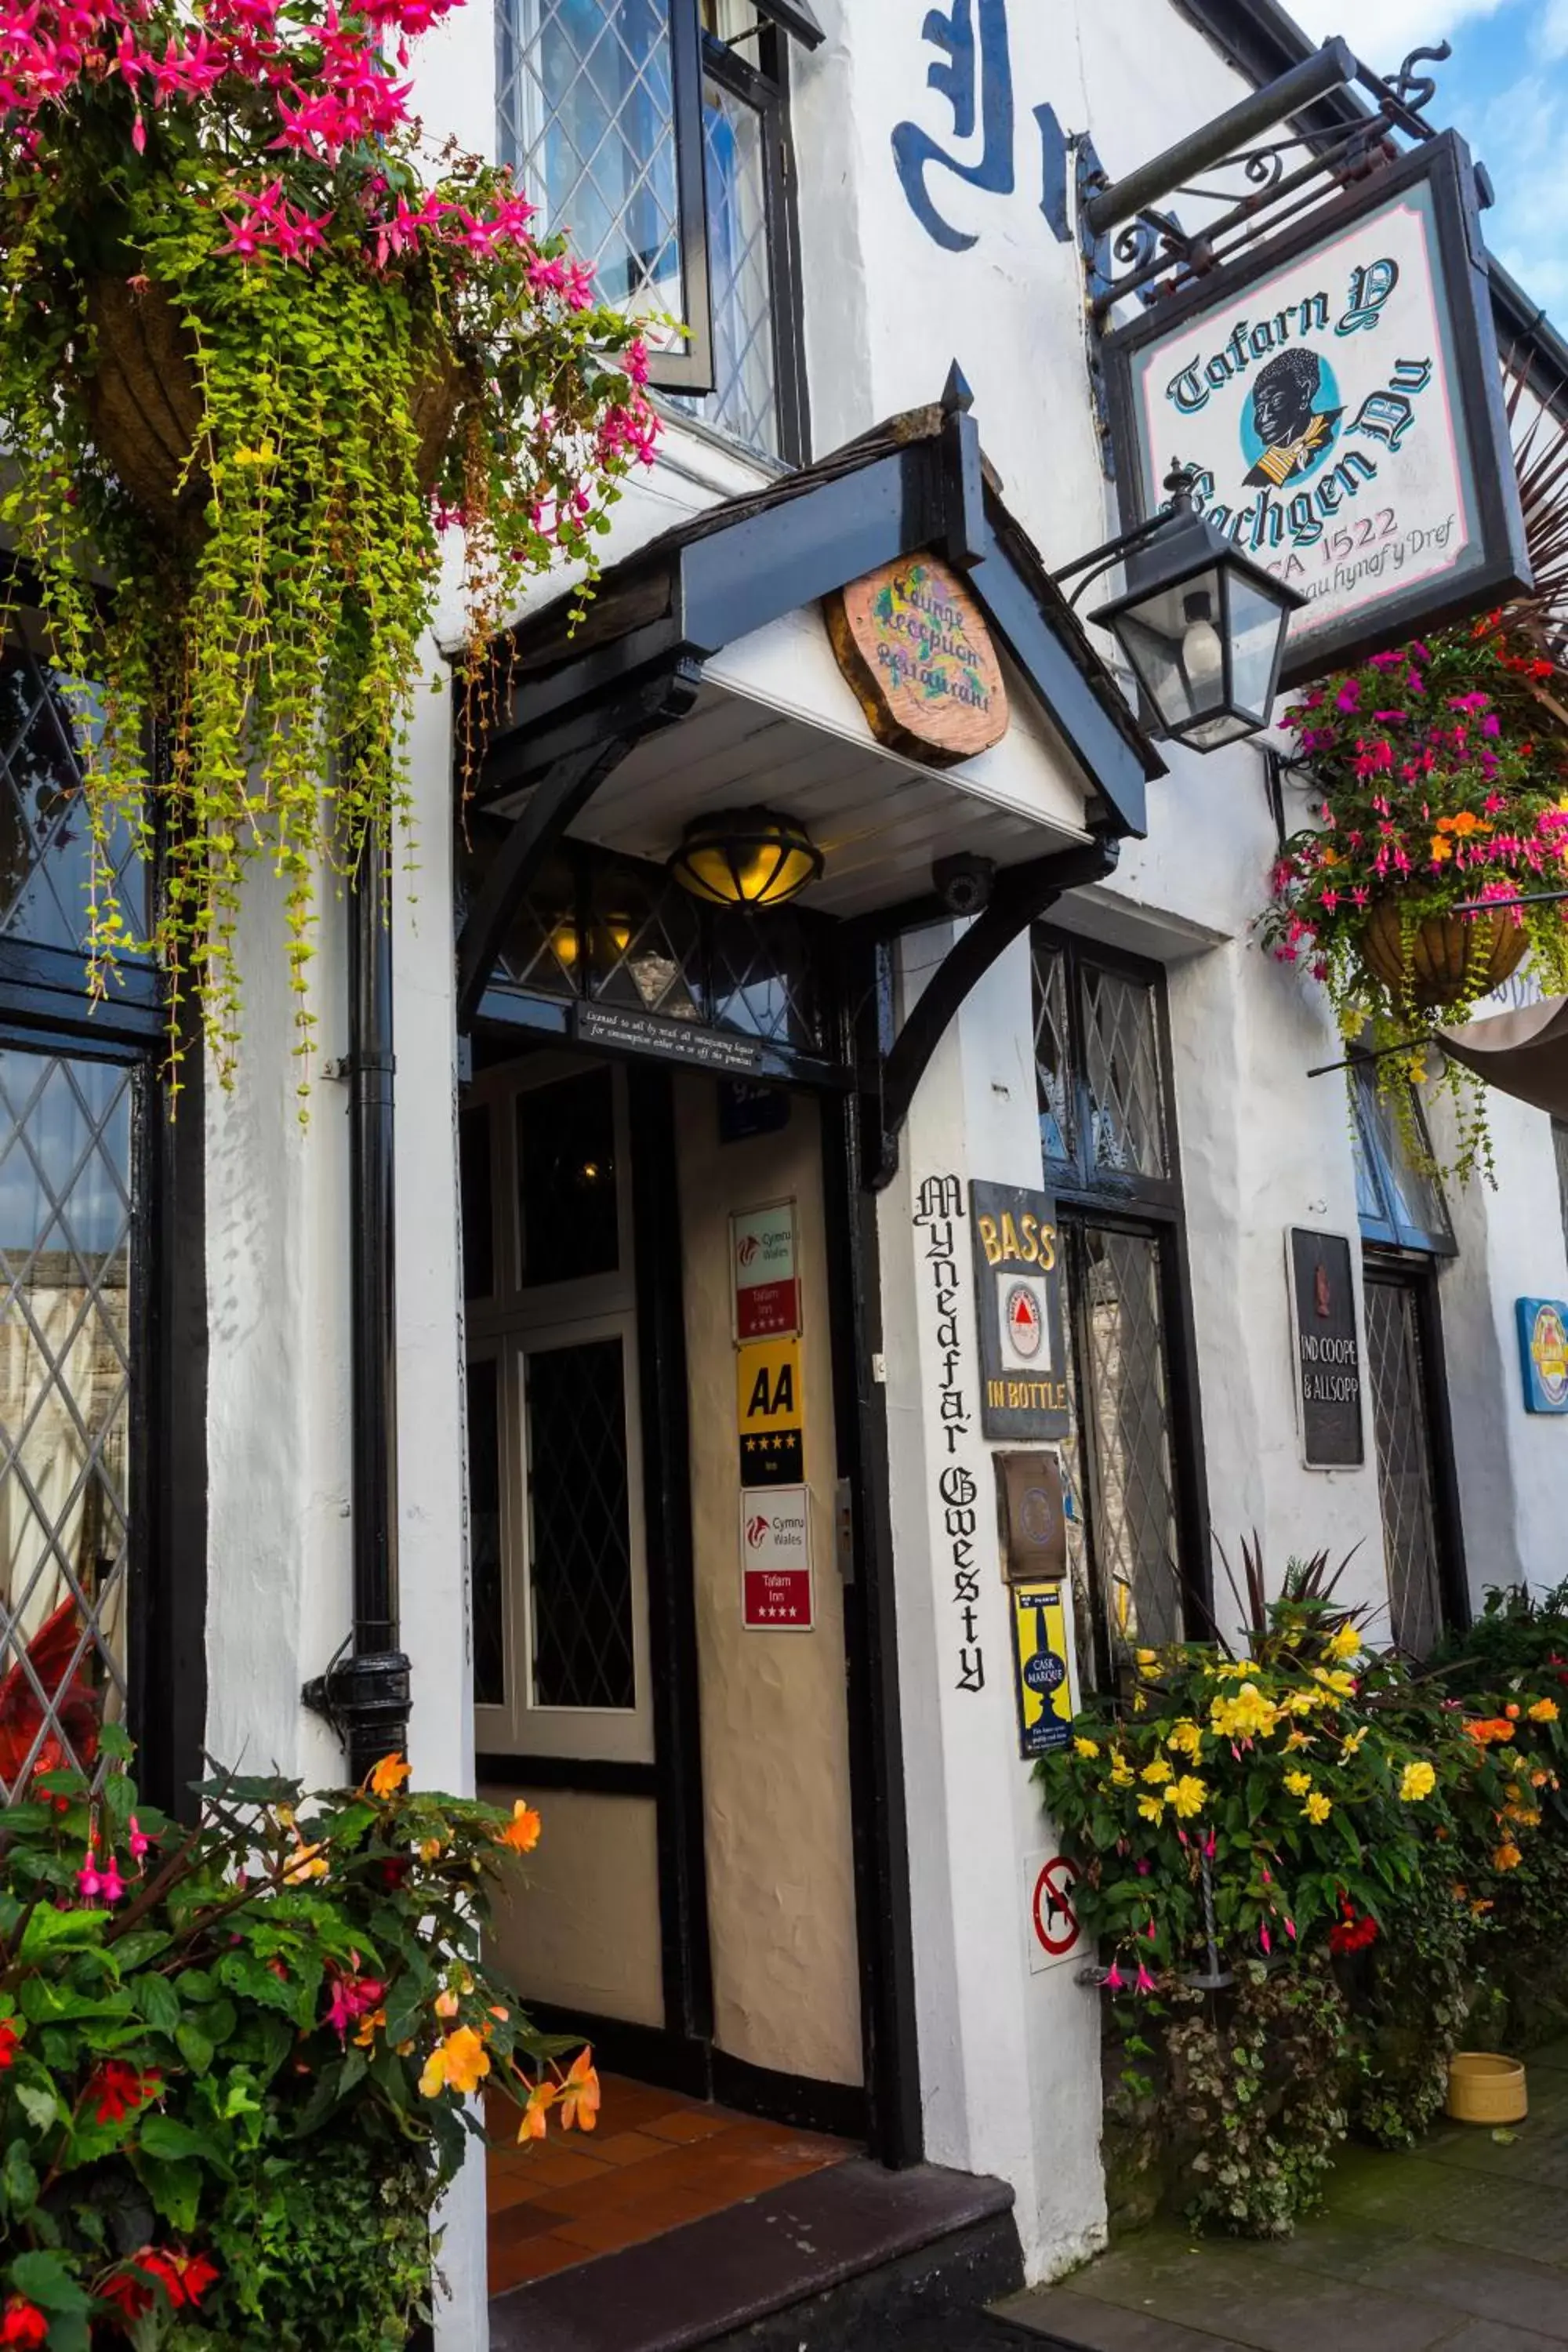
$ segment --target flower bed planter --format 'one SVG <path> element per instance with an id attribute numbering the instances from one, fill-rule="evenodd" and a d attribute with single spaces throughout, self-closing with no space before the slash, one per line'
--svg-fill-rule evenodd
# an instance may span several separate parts
<path id="1" fill-rule="evenodd" d="M 1502 984 L 1521 962 L 1530 943 L 1526 929 L 1508 914 L 1468 917 L 1451 914 L 1430 915 L 1408 926 L 1398 897 L 1375 906 L 1361 937 L 1361 953 L 1370 971 L 1397 1003 L 1408 996 L 1423 1011 L 1472 1003 Z"/>

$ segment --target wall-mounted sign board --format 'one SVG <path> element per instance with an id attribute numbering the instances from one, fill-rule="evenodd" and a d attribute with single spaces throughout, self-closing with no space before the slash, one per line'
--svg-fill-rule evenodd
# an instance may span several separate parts
<path id="1" fill-rule="evenodd" d="M 1515 1303 L 1525 1407 L 1531 1413 L 1568 1414 L 1568 1302 L 1538 1298 L 1521 1298 Z"/>
<path id="2" fill-rule="evenodd" d="M 800 1286 L 796 1263 L 795 1201 L 788 1200 L 734 1213 L 730 1220 L 734 1338 L 741 1342 L 789 1336 L 800 1332 Z"/>
<path id="3" fill-rule="evenodd" d="M 1030 1587 L 1012 1586 L 1007 1593 L 1012 1612 L 1020 1757 L 1028 1759 L 1066 1747 L 1075 1709 L 1065 1586 L 1055 1581 Z"/>
<path id="4" fill-rule="evenodd" d="M 1469 153 L 1451 131 L 1431 141 L 1108 339 L 1105 348 L 1123 524 L 1130 527 L 1164 504 L 1163 478 L 1175 463 L 1197 469 L 1201 504 L 1241 550 L 1310 598 L 1291 622 L 1282 677 L 1289 685 L 1501 601 L 1529 580 Z"/>
<path id="5" fill-rule="evenodd" d="M 752 1073 L 762 1066 L 763 1049 L 759 1044 L 694 1023 L 602 1003 L 579 1002 L 573 1006 L 573 1034 L 581 1043 L 723 1072 Z"/>
<path id="6" fill-rule="evenodd" d="M 877 740 L 929 765 L 946 766 L 973 757 L 1002 740 L 1009 724 L 1007 693 L 1001 667 L 982 612 L 959 576 L 932 555 L 923 553 L 887 564 L 825 599 L 825 612 L 835 653 Z"/>
<path id="7" fill-rule="evenodd" d="M 802 1486 L 742 1493 L 740 1513 L 743 1626 L 750 1631 L 810 1632 L 814 1625 L 808 1489 Z"/>
<path id="8" fill-rule="evenodd" d="M 974 1181 L 970 1185 L 981 1362 L 982 1429 L 985 1437 L 1031 1443 L 1069 1435 L 1070 1420 L 1060 1297 L 1059 1244 L 1053 1196 L 1040 1192 Z"/>
<path id="9" fill-rule="evenodd" d="M 743 1344 L 736 1349 L 740 1480 L 742 1489 L 798 1484 L 804 1477 L 803 1404 L 800 1339 L 792 1337 L 782 1340 Z"/>
<path id="10" fill-rule="evenodd" d="M 1292 1227 L 1288 1235 L 1288 1272 L 1291 1299 L 1299 1421 L 1303 1463 L 1308 1468 L 1355 1467 L 1364 1463 L 1361 1355 L 1349 1240 L 1343 1236 Z"/>
<path id="11" fill-rule="evenodd" d="M 1065 1579 L 1068 1571 L 1066 1504 L 1060 1458 L 1054 1450 L 997 1454 L 995 1460 L 999 1494 L 1003 1570 L 1005 1580 L 1013 1584 L 1035 1584 Z"/>

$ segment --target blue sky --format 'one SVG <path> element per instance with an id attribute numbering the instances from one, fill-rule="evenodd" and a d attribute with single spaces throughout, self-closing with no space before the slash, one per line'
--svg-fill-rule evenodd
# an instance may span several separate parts
<path id="1" fill-rule="evenodd" d="M 1568 0 L 1285 0 L 1302 28 L 1317 38 L 1342 32 L 1371 68 L 1391 74 L 1412 47 L 1448 38 L 1455 53 L 1447 65 L 1435 68 L 1439 92 L 1427 112 L 1436 125 L 1458 127 L 1489 170 L 1498 202 L 1482 218 L 1488 244 L 1562 331 L 1568 332 Z"/>

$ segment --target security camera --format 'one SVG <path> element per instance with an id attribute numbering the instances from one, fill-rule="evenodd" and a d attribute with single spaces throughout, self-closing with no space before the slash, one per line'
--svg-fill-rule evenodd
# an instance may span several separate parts
<path id="1" fill-rule="evenodd" d="M 961 854 L 935 860 L 931 867 L 932 881 L 950 913 L 965 919 L 979 914 L 990 901 L 995 872 L 994 861 L 980 855 Z"/>

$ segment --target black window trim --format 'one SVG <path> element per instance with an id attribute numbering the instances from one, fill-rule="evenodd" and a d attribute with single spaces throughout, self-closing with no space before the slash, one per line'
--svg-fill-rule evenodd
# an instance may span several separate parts
<path id="1" fill-rule="evenodd" d="M 1169 1423 L 1180 1581 L 1187 1638 L 1212 1638 L 1215 1626 L 1211 1515 L 1209 1506 L 1195 1333 L 1165 971 L 1157 961 L 1041 922 L 1031 930 L 1031 1001 L 1033 1013 L 1040 950 L 1061 955 L 1065 960 L 1068 1034 L 1074 1087 L 1075 1160 L 1069 1163 L 1046 1156 L 1042 1129 L 1043 1180 L 1064 1223 L 1099 1227 L 1154 1240 L 1159 1255 L 1163 1338 L 1170 1388 Z M 1152 1000 L 1168 1174 L 1163 1179 L 1090 1168 L 1084 1110 L 1088 1093 L 1079 970 L 1084 961 L 1150 987 Z M 1085 1488 L 1086 1535 L 1093 1556 L 1094 1474 L 1084 1433 L 1081 1398 L 1077 1398 L 1080 1465 Z M 1076 1391 L 1086 1355 L 1078 1321 L 1080 1303 L 1068 1298 Z M 1098 1612 L 1092 1639 L 1100 1671 L 1106 1671 Z"/>
<path id="2" fill-rule="evenodd" d="M 759 115 L 762 128 L 766 241 L 770 286 L 770 327 L 773 361 L 779 461 L 795 467 L 809 457 L 809 430 L 804 357 L 804 321 L 797 223 L 793 194 L 795 177 L 789 101 L 789 42 L 781 29 L 762 26 L 755 66 L 735 48 L 704 31 L 701 59 L 707 74 Z M 711 331 L 711 276 L 708 276 L 710 378 L 714 374 Z M 700 106 L 697 139 L 705 169 L 706 148 Z M 728 441 L 734 441 L 722 425 L 709 425 Z M 761 12 L 764 0 L 752 0 Z"/>

